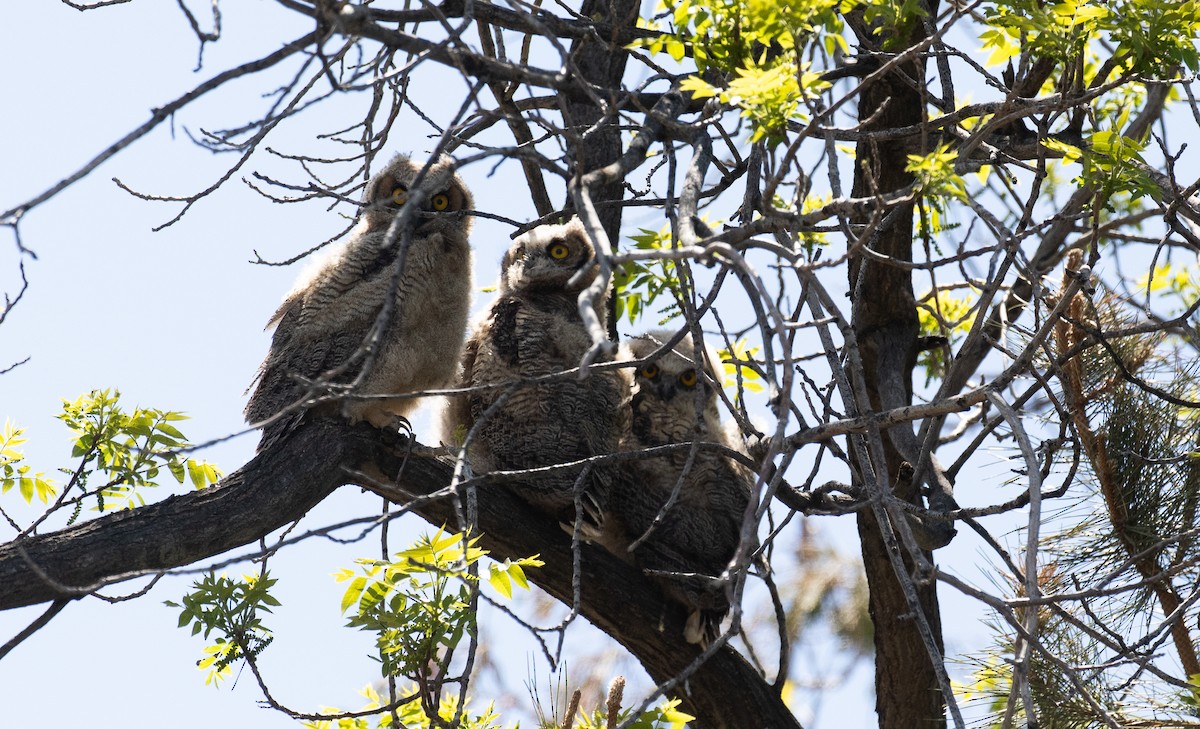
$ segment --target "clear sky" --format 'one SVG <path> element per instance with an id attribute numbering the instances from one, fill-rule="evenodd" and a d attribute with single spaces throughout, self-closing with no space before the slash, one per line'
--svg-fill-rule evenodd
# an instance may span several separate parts
<path id="1" fill-rule="evenodd" d="M 318 204 L 275 205 L 240 182 L 254 170 L 300 179 L 297 169 L 260 153 L 215 195 L 201 201 L 180 222 L 156 233 L 150 229 L 174 217 L 180 205 L 137 200 L 111 182 L 114 176 L 139 191 L 163 195 L 191 194 L 213 183 L 235 158 L 197 148 L 184 133 L 239 125 L 264 107 L 262 80 L 236 85 L 196 104 L 28 216 L 21 224 L 22 240 L 39 258 L 27 262 L 30 290 L 0 329 L 0 369 L 29 356 L 30 362 L 0 377 L 0 414 L 27 428 L 27 453 L 34 468 L 50 472 L 69 463 L 68 431 L 53 418 L 61 401 L 97 388 L 119 388 L 125 403 L 184 411 L 192 417 L 180 426 L 194 442 L 220 438 L 241 430 L 244 392 L 269 345 L 263 326 L 301 268 L 252 265 L 255 250 L 272 261 L 290 257 L 339 231 L 346 221 Z M 151 110 L 225 69 L 256 57 L 309 30 L 309 25 L 272 3 L 223 3 L 223 39 L 205 50 L 203 69 L 196 71 L 197 42 L 175 4 L 141 2 L 82 13 L 53 2 L 7 4 L 0 12 L 0 66 L 5 72 L 0 130 L 0 210 L 37 195 L 149 118 Z M 233 689 L 206 687 L 193 667 L 202 642 L 176 627 L 176 613 L 161 602 L 179 598 L 193 576 L 165 578 L 147 597 L 114 605 L 89 598 L 74 604 L 0 663 L 0 724 L 31 727 L 67 713 L 90 727 L 146 726 L 165 721 L 177 729 L 219 726 L 286 727 L 293 721 L 256 705 L 260 692 L 247 672 Z M 304 711 L 329 703 L 357 709 L 356 691 L 377 676 L 366 635 L 342 628 L 338 612 L 341 591 L 330 575 L 359 556 L 375 556 L 377 540 L 347 548 L 311 541 L 272 559 L 283 607 L 267 621 L 278 637 L 261 661 L 280 700 Z M 534 215 L 515 164 L 494 171 L 484 164 L 464 170 L 479 207 L 525 221 Z M 268 145 L 284 153 L 313 152 L 316 134 L 361 109 L 365 98 L 337 99 L 276 131 Z M 868 669 L 827 701 L 820 725 L 851 729 L 874 725 Z M 476 286 L 490 284 L 511 230 L 483 219 L 476 224 Z M 345 488 L 310 515 L 313 526 L 375 512 L 378 499 Z M 954 595 L 946 595 L 951 647 L 977 643 L 979 610 L 966 614 Z M 206 449 L 202 456 L 231 472 L 251 456 L 257 436 L 251 433 Z M 10 232 L 0 231 L 0 290 L 14 292 L 16 255 Z M 420 155 L 432 147 L 427 128 L 412 121 L 408 139 L 393 133 L 391 149 Z M 0 643 L 41 613 L 41 607 L 0 613 Z M 844 518 L 839 525 L 821 522 L 844 546 L 853 547 L 853 523 Z M 519 686 L 532 661 L 523 645 L 509 658 Z M 627 225 L 660 226 L 648 213 L 636 213 Z M 975 545 L 962 537 L 956 551 L 973 561 Z M 410 536 L 427 525 L 407 518 L 402 529 Z M 113 596 L 134 591 L 133 583 L 106 589 Z M 416 419 L 417 435 L 428 441 L 426 419 Z M 3 498 L 7 509 L 19 500 L 11 493 Z"/>

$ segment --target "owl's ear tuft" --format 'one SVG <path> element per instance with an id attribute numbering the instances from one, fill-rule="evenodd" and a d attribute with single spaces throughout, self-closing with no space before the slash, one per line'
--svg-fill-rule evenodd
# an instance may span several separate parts
<path id="1" fill-rule="evenodd" d="M 501 270 L 502 276 L 512 266 L 515 261 L 523 255 L 524 251 L 523 246 L 512 245 L 503 255 L 501 263 Z"/>
<path id="2" fill-rule="evenodd" d="M 371 181 L 366 200 L 367 203 L 389 202 L 398 186 L 396 179 L 390 174 L 386 173 L 380 175 Z"/>
<path id="3" fill-rule="evenodd" d="M 445 212 L 457 212 L 468 208 L 468 196 L 463 188 L 457 184 L 452 184 L 443 194 L 447 196 L 448 202 Z"/>

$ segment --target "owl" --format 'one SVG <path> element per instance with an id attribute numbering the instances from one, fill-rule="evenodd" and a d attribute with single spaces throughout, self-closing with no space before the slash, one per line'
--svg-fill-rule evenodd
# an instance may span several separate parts
<path id="1" fill-rule="evenodd" d="M 668 596 L 688 609 L 685 638 L 704 647 L 719 635 L 720 625 L 730 606 L 726 591 L 709 579 L 680 576 L 685 574 L 720 577 L 736 554 L 753 484 L 752 473 L 718 450 L 699 448 L 689 464 L 689 449 L 680 449 L 652 457 L 625 461 L 610 502 L 610 512 L 623 533 L 627 549 L 635 564 L 655 577 Z M 648 359 L 676 334 L 663 330 L 632 339 L 624 345 L 626 358 L 644 361 L 634 370 L 630 430 L 623 443 L 623 451 L 634 452 L 658 446 L 699 441 L 739 450 L 720 422 L 717 389 L 721 381 L 713 367 L 719 360 L 712 349 L 702 345 L 697 352 L 689 335 L 672 349 Z"/>
<path id="2" fill-rule="evenodd" d="M 620 369 L 594 370 L 585 378 L 574 372 L 534 383 L 534 379 L 576 368 L 593 342 L 579 314 L 578 296 L 597 276 L 592 245 L 581 222 L 576 218 L 563 225 L 543 225 L 516 238 L 502 260 L 498 295 L 470 336 L 464 349 L 460 387 L 476 389 L 449 399 L 442 429 L 456 441 L 467 437 L 467 459 L 476 475 L 496 471 L 535 469 L 616 453 L 628 424 L 629 378 Z M 523 500 L 565 524 L 575 524 L 577 487 L 585 538 L 594 537 L 599 531 L 611 486 L 611 464 L 600 462 L 587 467 L 576 466 L 524 477 L 515 488 Z"/>
<path id="3" fill-rule="evenodd" d="M 245 413 L 248 423 L 264 427 L 258 450 L 295 427 L 309 407 L 314 413 L 346 417 L 351 423 L 365 421 L 382 428 L 396 422 L 417 406 L 416 399 L 385 397 L 446 386 L 453 380 L 465 336 L 472 288 L 469 244 L 471 195 L 447 156 L 430 163 L 419 185 L 414 183 L 423 166 L 399 155 L 367 183 L 360 215 L 347 240 L 304 273 L 267 324 L 275 327 L 270 350 L 255 379 Z M 414 206 L 403 229 L 397 225 L 399 211 L 410 199 Z M 323 398 L 331 382 L 343 397 Z"/>

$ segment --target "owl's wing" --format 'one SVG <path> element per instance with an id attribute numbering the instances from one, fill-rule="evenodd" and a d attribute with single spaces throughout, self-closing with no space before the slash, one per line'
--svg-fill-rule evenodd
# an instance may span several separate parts
<path id="1" fill-rule="evenodd" d="M 749 500 L 749 486 L 742 474 L 723 455 L 701 449 L 696 455 L 690 471 L 685 473 L 666 456 L 634 461 L 629 469 L 631 475 L 623 488 L 621 506 L 632 534 L 630 539 L 637 539 L 652 525 L 667 502 L 681 475 L 680 492 L 644 544 L 662 543 L 671 545 L 673 550 L 691 561 L 694 571 L 717 575 L 733 556 L 740 540 L 742 522 Z"/>
<path id="2" fill-rule="evenodd" d="M 749 487 L 742 473 L 720 454 L 702 451 L 697 454 L 691 471 L 685 473 L 680 493 L 668 510 L 662 512 L 682 472 L 665 458 L 635 461 L 620 476 L 614 506 L 619 512 L 630 542 L 640 538 L 649 530 L 649 534 L 634 552 L 634 558 L 641 568 L 661 572 L 695 573 L 716 577 L 722 573 L 736 552 L 741 536 L 742 523 L 750 496 Z M 710 590 L 703 580 L 681 579 L 676 582 L 676 593 L 686 594 L 688 603 L 703 608 L 727 609 L 725 597 Z"/>
<path id="3" fill-rule="evenodd" d="M 587 338 L 570 316 L 575 308 L 557 306 L 555 301 L 535 300 L 520 294 L 502 297 L 491 308 L 488 319 L 471 339 L 480 343 L 477 361 L 471 361 L 472 353 L 467 354 L 465 378 L 474 385 L 487 384 L 500 386 L 467 395 L 468 414 L 458 418 L 479 428 L 472 445 L 472 462 L 480 470 L 516 470 L 537 469 L 616 452 L 622 434 L 615 424 L 621 409 L 623 384 L 613 373 L 595 373 L 584 381 L 570 376 L 509 389 L 504 384 L 558 372 L 577 364 L 582 351 L 578 340 Z M 564 521 L 574 521 L 574 493 L 581 467 L 528 476 L 517 489 L 525 500 Z M 601 465 L 593 466 L 582 484 L 586 523 L 593 527 L 602 520 L 610 481 Z"/>
<path id="4" fill-rule="evenodd" d="M 288 349 L 297 325 L 302 304 L 300 296 L 291 296 L 284 301 L 274 313 L 267 324 L 266 329 L 274 328 L 270 349 L 266 357 L 259 367 L 247 390 L 252 391 L 244 411 L 247 422 L 253 424 L 265 419 L 280 409 L 285 403 L 280 403 L 278 376 L 275 366 L 280 353 Z"/>
<path id="5" fill-rule="evenodd" d="M 549 322 L 521 297 L 507 296 L 496 301 L 472 338 L 464 358 L 464 380 L 474 386 L 492 386 L 466 394 L 462 401 L 463 412 L 458 419 L 464 426 L 478 428 L 470 448 L 472 464 L 479 471 L 531 469 L 562 462 L 561 454 L 575 452 L 575 447 L 562 434 L 564 419 L 572 407 L 561 398 L 561 386 L 558 381 L 513 388 L 505 385 L 555 370 Z M 568 494 L 574 476 L 560 473 L 530 480 L 521 489 L 528 500 L 539 503 L 543 495 L 556 502 L 555 495 Z M 542 506 L 553 511 L 555 507 L 546 502 Z"/>
<path id="6" fill-rule="evenodd" d="M 629 405 L 631 390 L 625 370 L 607 370 L 593 372 L 583 383 L 588 389 L 588 414 L 580 425 L 583 447 L 588 456 L 603 456 L 617 454 L 620 450 L 620 445 L 630 428 L 631 409 Z M 619 461 L 599 462 L 593 469 L 593 500 L 601 514 L 597 521 L 603 525 L 618 475 L 623 466 Z"/>
<path id="7" fill-rule="evenodd" d="M 472 415 L 471 396 L 468 392 L 446 396 L 446 404 L 441 417 L 441 440 L 448 445 L 457 446 L 461 444 L 466 435 L 474 424 L 474 419 Z M 458 376 L 454 380 L 452 386 L 456 389 L 464 389 L 470 387 L 475 369 L 481 338 L 484 334 L 486 323 L 479 325 L 466 342 L 460 359 Z"/>
<path id="8" fill-rule="evenodd" d="M 294 408 L 263 426 L 263 434 L 258 447 L 260 451 L 276 439 L 291 431 L 303 418 L 307 409 L 303 401 L 320 394 L 302 380 L 312 381 L 346 364 L 362 345 L 369 330 L 370 322 L 359 321 L 331 332 L 310 331 L 301 321 L 302 297 L 296 295 L 283 303 L 272 319 L 276 326 L 269 354 L 263 363 L 253 384 L 254 390 L 244 411 L 248 423 L 255 424 L 268 420 L 289 408 Z M 357 362 L 332 378 L 336 383 L 352 380 L 357 373 Z"/>
<path id="9" fill-rule="evenodd" d="M 726 520 L 708 517 L 705 511 L 690 503 L 677 501 L 664 515 L 662 519 L 630 555 L 627 549 L 620 556 L 631 560 L 656 581 L 667 596 L 688 610 L 684 633 L 687 642 L 706 646 L 720 634 L 720 625 L 731 606 L 726 591 L 712 580 L 723 572 L 732 554 L 731 549 L 724 558 L 706 549 L 696 550 L 697 542 L 720 536 L 707 530 L 729 525 Z M 669 495 L 670 489 L 661 489 L 662 475 L 649 475 L 642 468 L 632 467 L 617 473 L 612 505 L 627 545 L 639 538 L 649 529 Z"/>

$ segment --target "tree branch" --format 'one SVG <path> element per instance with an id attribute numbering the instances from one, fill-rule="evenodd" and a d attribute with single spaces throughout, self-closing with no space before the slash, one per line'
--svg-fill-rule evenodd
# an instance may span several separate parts
<path id="1" fill-rule="evenodd" d="M 358 472 L 399 474 L 396 487 L 419 498 L 443 490 L 451 480 L 452 466 L 429 457 L 403 455 L 407 444 L 397 435 L 381 433 L 368 425 L 350 427 L 336 420 L 310 420 L 213 487 L 132 510 L 110 514 L 78 526 L 0 546 L 0 610 L 81 596 L 108 584 L 193 563 L 252 542 L 296 520 Z M 581 613 L 635 655 L 654 680 L 662 682 L 681 674 L 700 652 L 684 640 L 684 609 L 664 599 L 656 586 L 636 569 L 597 547 L 582 545 Z M 572 600 L 571 540 L 556 523 L 537 513 L 500 484 L 483 485 L 478 493 L 481 545 L 499 560 L 542 554 L 546 566 L 529 572 L 529 578 L 551 595 L 569 605 Z M 725 646 L 690 676 L 683 709 L 699 717 L 693 725 L 704 729 L 735 729 L 751 716 L 761 726 L 800 729 L 776 691 L 734 650 Z M 418 499 L 411 509 L 435 526 L 455 522 L 453 498 Z"/>

